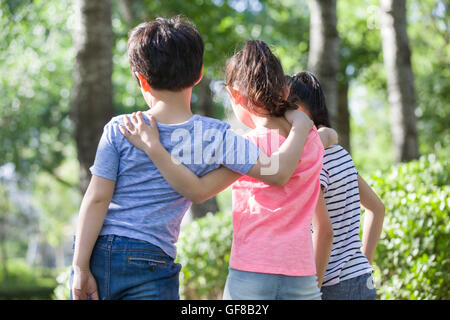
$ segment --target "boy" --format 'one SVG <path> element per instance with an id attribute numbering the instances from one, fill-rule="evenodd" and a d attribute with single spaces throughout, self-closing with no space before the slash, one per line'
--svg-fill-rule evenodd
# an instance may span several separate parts
<path id="1" fill-rule="evenodd" d="M 91 171 L 93 175 L 80 208 L 72 267 L 71 296 L 76 299 L 178 299 L 178 277 L 181 266 L 174 262 L 176 255 L 175 245 L 179 233 L 181 221 L 190 204 L 188 200 L 173 190 L 144 152 L 133 146 L 119 131 L 119 125 L 124 123 L 124 116 L 115 117 L 105 126 Z M 294 111 L 288 116 L 292 126 L 290 134 L 279 150 L 264 161 L 268 167 L 278 161 L 280 170 L 271 175 L 263 175 L 260 157 L 264 156 L 254 144 L 230 131 L 229 125 L 221 121 L 192 114 L 190 107 L 192 87 L 201 80 L 203 64 L 203 41 L 197 29 L 185 18 L 178 16 L 170 19 L 161 18 L 140 24 L 130 32 L 127 51 L 132 72 L 150 109 L 146 113 L 157 121 L 161 143 L 169 152 L 180 147 L 180 138 L 182 138 L 183 163 L 197 175 L 201 176 L 221 165 L 225 166 L 240 174 L 246 174 L 270 184 L 285 184 L 298 164 L 306 138 L 313 124 L 301 111 Z M 203 137 L 210 130 L 221 133 L 224 138 L 218 140 L 221 144 L 215 147 L 215 162 L 200 152 L 200 157 L 196 150 L 208 147 L 209 140 Z M 234 161 L 234 156 L 239 157 L 241 161 Z"/>

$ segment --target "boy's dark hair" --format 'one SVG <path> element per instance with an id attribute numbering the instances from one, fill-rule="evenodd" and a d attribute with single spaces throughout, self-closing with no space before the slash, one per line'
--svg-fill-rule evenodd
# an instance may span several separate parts
<path id="1" fill-rule="evenodd" d="M 295 104 L 299 102 L 308 110 L 316 127 L 322 126 L 331 127 L 325 100 L 325 97 L 323 93 L 322 88 L 318 80 L 312 73 L 306 71 L 298 73 L 292 77 L 286 76 L 290 91 L 288 99 L 290 102 Z"/>
<path id="2" fill-rule="evenodd" d="M 135 72 L 140 73 L 147 81 L 152 88 L 163 90 L 179 91 L 193 86 L 200 77 L 203 64 L 204 43 L 200 34 L 195 26 L 185 16 L 178 15 L 169 19 L 161 18 L 142 23 L 137 26 L 130 31 L 127 47 L 128 56 L 132 73 L 136 77 Z"/>
<path id="3" fill-rule="evenodd" d="M 268 46 L 263 41 L 257 40 L 251 40 L 246 42 L 245 46 L 227 61 L 226 67 L 225 84 L 231 87 L 236 86 L 239 91 L 248 98 L 249 102 L 248 106 L 253 112 L 270 116 L 280 117 L 284 115 L 287 110 L 297 109 L 297 107 L 284 99 L 285 92 L 287 85 L 282 66 L 278 58 L 273 54 Z M 260 113 L 262 108 L 265 113 Z"/>

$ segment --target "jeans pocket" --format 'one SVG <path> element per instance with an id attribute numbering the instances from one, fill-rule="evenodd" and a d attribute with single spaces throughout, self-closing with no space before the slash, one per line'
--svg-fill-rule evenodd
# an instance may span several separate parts
<path id="1" fill-rule="evenodd" d="M 141 268 L 146 268 L 152 270 L 150 271 L 154 271 L 159 267 L 166 267 L 167 265 L 167 261 L 161 258 L 156 257 L 152 257 L 132 256 L 128 256 L 127 259 L 127 264 Z"/>

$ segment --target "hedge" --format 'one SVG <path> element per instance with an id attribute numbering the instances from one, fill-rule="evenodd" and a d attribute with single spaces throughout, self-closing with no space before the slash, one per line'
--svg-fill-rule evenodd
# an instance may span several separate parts
<path id="1" fill-rule="evenodd" d="M 384 172 L 378 171 L 370 177 L 365 177 L 385 203 L 386 212 L 383 230 L 374 260 L 374 277 L 379 299 L 450 299 L 449 277 L 449 267 L 450 227 L 449 218 L 450 196 L 450 173 L 447 159 L 439 160 L 432 154 L 409 163 L 399 164 Z M 220 299 L 228 271 L 228 266 L 232 237 L 231 213 L 218 213 L 201 219 L 194 221 L 183 230 L 178 244 L 179 252 L 179 260 L 183 265 L 181 281 L 181 296 L 186 299 Z"/>
<path id="2" fill-rule="evenodd" d="M 379 171 L 369 177 L 364 177 L 381 198 L 386 206 L 386 212 L 382 234 L 374 259 L 374 279 L 379 299 L 450 299 L 449 281 L 450 277 L 449 263 L 450 231 L 449 215 L 450 199 L 450 173 L 447 159 L 438 159 L 432 154 L 411 162 L 397 165 L 384 172 Z M 195 220 L 182 229 L 178 243 L 178 261 L 183 265 L 180 277 L 180 294 L 182 299 L 221 299 L 224 286 L 228 272 L 228 267 L 232 238 L 232 224 L 231 213 L 222 212 Z M 68 279 L 67 271 L 59 277 L 56 297 L 65 298 L 67 291 L 66 287 Z"/>

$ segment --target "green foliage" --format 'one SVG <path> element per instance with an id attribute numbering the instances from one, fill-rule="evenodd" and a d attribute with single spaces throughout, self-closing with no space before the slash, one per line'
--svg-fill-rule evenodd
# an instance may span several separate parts
<path id="1" fill-rule="evenodd" d="M 394 164 L 394 158 L 392 144 L 392 138 L 389 121 L 389 108 L 387 103 L 382 103 L 374 92 L 366 87 L 352 88 L 355 105 L 350 123 L 351 129 L 351 152 L 353 160 L 358 170 L 364 177 L 378 170 L 385 170 Z M 383 156 L 379 156 L 382 151 Z"/>
<path id="2" fill-rule="evenodd" d="M 449 3 L 441 0 L 426 0 L 422 1 L 411 1 L 409 5 L 409 18 L 408 32 L 412 54 L 412 65 L 415 76 L 416 97 L 417 103 L 416 115 L 418 120 L 418 126 L 420 149 L 421 153 L 441 153 L 447 149 L 447 156 L 449 156 L 450 142 L 450 110 L 449 106 L 450 96 L 450 57 L 449 24 L 450 18 Z"/>
<path id="3" fill-rule="evenodd" d="M 178 262 L 182 264 L 182 270 L 180 276 L 180 294 L 183 299 L 221 299 L 223 290 L 228 272 L 228 267 L 230 251 L 232 239 L 232 221 L 230 213 L 217 213 L 213 215 L 210 214 L 203 218 L 195 220 L 185 227 L 181 232 L 177 247 L 178 247 Z"/>
<path id="4" fill-rule="evenodd" d="M 439 160 L 435 155 L 427 155 L 416 161 L 399 165 L 374 174 L 366 179 L 386 205 L 386 213 L 383 231 L 375 256 L 375 272 L 374 276 L 378 293 L 380 299 L 449 299 L 450 259 L 448 250 L 449 242 L 450 173 L 448 169 L 448 159 Z M 184 299 L 215 299 L 220 298 L 227 276 L 232 237 L 232 223 L 231 214 L 219 213 L 195 221 L 183 229 L 178 245 L 179 250 L 178 255 L 179 262 L 183 265 L 181 279 L 181 294 Z M 228 190 L 220 202 L 222 209 L 230 199 Z"/>
<path id="5" fill-rule="evenodd" d="M 66 152 L 67 145 L 73 142 L 72 131 L 72 124 L 69 118 L 69 98 L 72 82 L 72 69 L 74 54 L 72 47 L 71 30 L 72 20 L 70 19 L 71 9 L 70 1 L 66 0 L 53 2 L 39 0 L 33 1 L 10 1 L 0 1 L 0 77 L 0 95 L 2 99 L 0 105 L 0 165 L 11 162 L 15 165 L 16 171 L 26 176 L 40 169 L 51 171 L 60 164 L 63 158 L 69 156 Z"/>
<path id="6" fill-rule="evenodd" d="M 27 265 L 26 262 L 20 259 L 8 260 L 8 275 L 5 275 L 0 268 L 0 300 L 19 299 L 51 299 L 53 291 L 56 286 L 56 282 L 53 274 L 51 270 L 42 268 L 32 268 Z"/>
<path id="7" fill-rule="evenodd" d="M 70 285 L 71 267 L 68 267 L 57 276 L 56 280 L 58 284 L 57 285 L 53 292 L 53 296 L 52 296 L 54 300 L 69 300 L 70 296 Z"/>
<path id="8" fill-rule="evenodd" d="M 65 237 L 73 232 L 69 223 L 71 218 L 77 213 L 81 199 L 78 188 L 71 188 L 55 180 L 54 177 L 46 172 L 39 172 L 34 179 L 33 192 L 33 204 L 35 208 L 39 208 L 39 214 L 37 220 L 40 232 L 44 233 L 49 244 L 56 247 L 61 244 Z M 73 178 L 73 173 L 78 168 L 78 164 L 74 158 L 64 162 L 58 169 L 59 175 L 64 177 L 65 181 L 71 181 Z M 72 185 L 76 185 L 75 178 Z"/>
<path id="9" fill-rule="evenodd" d="M 449 235 L 450 231 L 449 217 L 450 199 L 450 173 L 448 169 L 449 164 L 447 159 L 440 161 L 433 154 L 419 158 L 420 160 L 396 166 L 385 172 L 377 172 L 368 181 L 386 205 L 386 214 L 381 239 L 377 248 L 375 259 L 376 265 L 375 279 L 381 299 L 449 299 L 450 288 L 449 284 L 450 276 L 450 258 L 448 249 L 450 245 Z"/>

